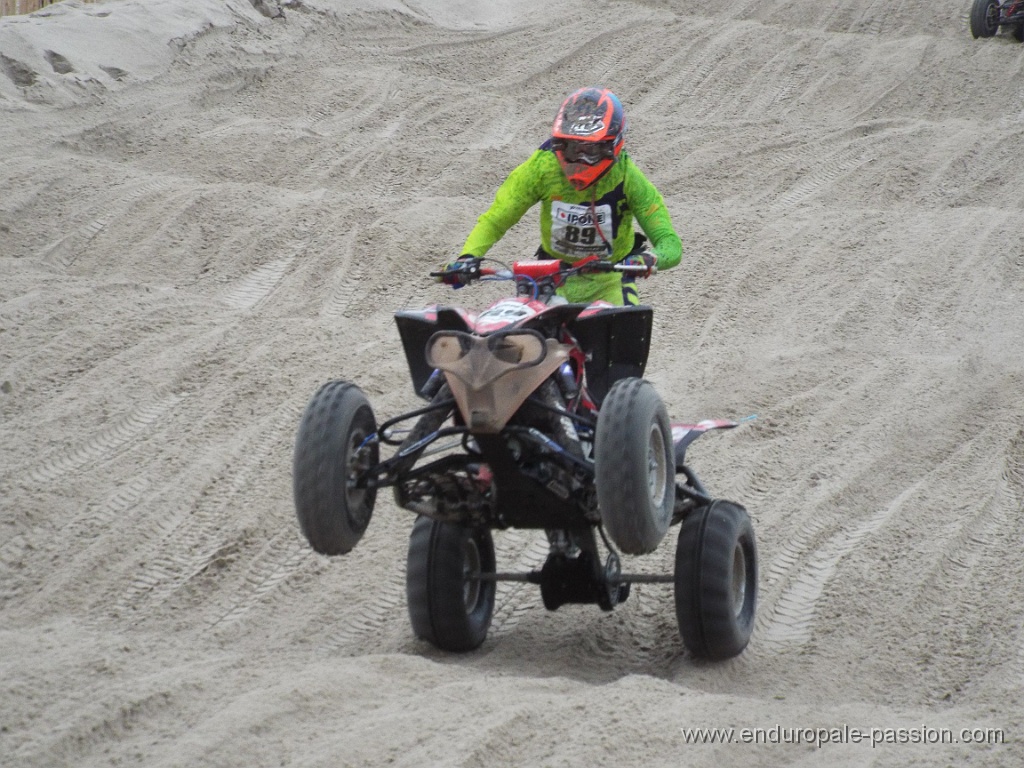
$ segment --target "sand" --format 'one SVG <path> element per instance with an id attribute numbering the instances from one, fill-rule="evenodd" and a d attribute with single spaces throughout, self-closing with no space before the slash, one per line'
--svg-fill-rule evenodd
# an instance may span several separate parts
<path id="1" fill-rule="evenodd" d="M 681 1 L 260 0 L 121 0 L 85 5 L 71 1 L 0 21 L 0 765 L 25 766 L 886 766 L 1024 766 L 1024 411 L 1024 167 L 1015 156 L 1024 138 L 1024 48 L 1008 35 L 972 40 L 966 1 L 778 0 L 716 4 Z M 628 109 L 630 154 L 663 192 L 685 247 L 682 265 L 641 284 L 642 300 L 657 309 L 648 375 L 677 421 L 758 416 L 735 430 L 702 436 L 689 455 L 713 495 L 745 504 L 754 519 L 761 555 L 759 616 L 750 646 L 738 659 L 712 664 L 691 659 L 679 638 L 670 586 L 642 585 L 613 613 L 582 605 L 546 612 L 535 586 L 502 583 L 490 635 L 477 652 L 446 655 L 412 636 L 405 601 L 405 559 L 412 517 L 383 494 L 365 539 L 349 556 L 317 556 L 298 533 L 291 492 L 292 445 L 302 408 L 321 382 L 343 377 L 363 387 L 380 419 L 416 405 L 391 313 L 440 301 L 480 306 L 502 293 L 494 285 L 452 293 L 426 273 L 456 253 L 501 178 L 543 140 L 562 96 L 592 82 L 613 87 Z M 544 560 L 543 535 L 512 529 L 496 534 L 499 569 L 530 569 Z M 491 251 L 505 261 L 531 254 L 537 240 L 535 209 Z M 626 570 L 671 571 L 675 530 L 652 556 L 626 559 Z M 734 743 L 692 744 L 686 728 L 735 728 Z"/>

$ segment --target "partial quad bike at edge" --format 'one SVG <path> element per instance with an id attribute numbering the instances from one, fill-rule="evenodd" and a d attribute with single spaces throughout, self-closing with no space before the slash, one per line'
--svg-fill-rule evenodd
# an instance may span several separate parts
<path id="1" fill-rule="evenodd" d="M 674 425 L 653 385 L 644 379 L 654 314 L 650 307 L 568 303 L 554 292 L 571 274 L 647 271 L 643 268 L 591 258 L 570 266 L 557 260 L 525 261 L 493 268 L 465 261 L 433 277 L 457 275 L 464 284 L 482 280 L 513 280 L 517 292 L 477 312 L 440 305 L 395 314 L 414 389 L 428 404 L 378 424 L 366 395 L 354 382 L 330 380 L 311 397 L 297 431 L 293 469 L 294 495 L 299 526 L 315 551 L 328 555 L 344 554 L 354 548 L 368 527 L 379 488 L 392 488 L 398 506 L 415 513 L 406 563 L 408 608 L 414 634 L 449 652 L 470 651 L 485 641 L 495 607 L 496 582 L 504 580 L 539 584 L 543 605 L 553 611 L 566 604 L 595 604 L 607 612 L 626 600 L 634 583 L 669 583 L 674 585 L 676 617 L 685 646 L 694 657 L 717 660 L 735 657 L 747 646 L 754 624 L 757 590 L 757 550 L 751 518 L 741 505 L 712 497 L 685 460 L 690 443 L 708 431 L 736 427 L 738 422 L 719 420 Z M 497 569 L 492 530 L 510 528 L 545 530 L 550 551 L 540 570 L 512 574 Z M 619 556 L 651 554 L 675 524 L 679 525 L 673 574 L 623 573 Z"/>
<path id="2" fill-rule="evenodd" d="M 995 36 L 1001 27 L 1008 29 L 1015 40 L 1019 42 L 1024 42 L 1024 0 L 973 0 L 970 16 L 970 30 L 974 38 L 986 38 Z"/>

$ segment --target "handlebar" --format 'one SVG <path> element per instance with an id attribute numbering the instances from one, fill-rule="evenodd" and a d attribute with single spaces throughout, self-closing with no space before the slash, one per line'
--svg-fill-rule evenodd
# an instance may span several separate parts
<path id="1" fill-rule="evenodd" d="M 579 274 L 591 274 L 615 272 L 627 274 L 653 274 L 657 272 L 656 266 L 649 269 L 643 265 L 613 262 L 594 256 L 572 263 L 554 259 L 521 261 L 513 262 L 511 269 L 504 265 L 502 269 L 481 266 L 483 259 L 455 262 L 445 270 L 430 272 L 430 276 L 435 278 L 458 277 L 460 283 L 465 284 L 486 278 L 501 280 L 515 280 L 522 278 L 537 283 L 550 280 L 556 286 L 563 284 L 568 277 Z"/>

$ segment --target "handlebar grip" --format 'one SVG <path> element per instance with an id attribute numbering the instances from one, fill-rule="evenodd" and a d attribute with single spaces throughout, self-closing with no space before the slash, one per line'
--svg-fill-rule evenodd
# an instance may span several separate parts
<path id="1" fill-rule="evenodd" d="M 632 273 L 655 274 L 658 270 L 656 265 L 651 267 L 649 270 L 645 265 L 619 264 L 615 264 L 612 268 L 616 271 L 628 273 Z"/>
<path id="2" fill-rule="evenodd" d="M 445 266 L 442 270 L 429 272 L 429 275 L 439 282 L 450 284 L 456 287 L 461 287 L 481 277 L 486 271 L 480 267 L 480 259 L 460 259 Z"/>

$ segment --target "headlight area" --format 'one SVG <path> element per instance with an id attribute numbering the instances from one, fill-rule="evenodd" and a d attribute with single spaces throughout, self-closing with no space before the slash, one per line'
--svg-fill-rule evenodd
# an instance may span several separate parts
<path id="1" fill-rule="evenodd" d="M 439 331 L 427 341 L 425 353 L 428 365 L 444 372 L 461 413 L 471 432 L 498 433 L 527 397 L 568 358 L 568 347 L 535 331 L 518 329 L 480 336 L 458 331 Z"/>

